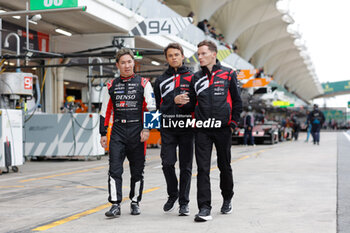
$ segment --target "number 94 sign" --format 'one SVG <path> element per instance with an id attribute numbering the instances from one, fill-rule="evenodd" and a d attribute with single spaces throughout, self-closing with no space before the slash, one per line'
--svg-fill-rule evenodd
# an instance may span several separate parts
<path id="1" fill-rule="evenodd" d="M 146 19 L 140 23 L 135 27 L 131 30 L 130 34 L 136 36 L 157 35 L 167 35 L 172 34 L 176 35 L 190 24 L 192 23 L 192 19 L 188 17 L 177 17 L 173 18 L 152 18 Z"/>

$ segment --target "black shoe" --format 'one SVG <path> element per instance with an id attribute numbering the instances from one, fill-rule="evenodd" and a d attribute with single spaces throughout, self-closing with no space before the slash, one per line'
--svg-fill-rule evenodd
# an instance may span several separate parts
<path id="1" fill-rule="evenodd" d="M 139 204 L 136 202 L 131 202 L 130 208 L 131 214 L 132 215 L 140 215 L 141 211 L 140 210 Z"/>
<path id="2" fill-rule="evenodd" d="M 189 216 L 190 214 L 189 208 L 188 204 L 183 204 L 185 205 L 180 205 L 179 214 L 179 216 Z"/>
<path id="3" fill-rule="evenodd" d="M 120 206 L 120 204 L 113 204 L 110 210 L 105 213 L 105 216 L 112 218 L 116 218 L 120 217 L 121 213 Z"/>
<path id="4" fill-rule="evenodd" d="M 131 202 L 130 207 L 131 215 L 140 215 L 141 211 L 140 210 L 139 204 L 136 202 Z"/>
<path id="5" fill-rule="evenodd" d="M 210 215 L 210 211 L 211 212 L 209 208 L 201 208 L 198 214 L 195 215 L 195 217 L 194 221 L 199 222 L 204 222 L 210 220 L 212 220 L 212 216 Z"/>
<path id="6" fill-rule="evenodd" d="M 178 198 L 173 199 L 175 198 L 168 198 L 167 202 L 164 204 L 163 209 L 165 212 L 169 212 L 173 210 L 175 207 L 175 203 L 177 199 Z"/>
<path id="7" fill-rule="evenodd" d="M 224 214 L 230 214 L 232 211 L 232 207 L 231 200 L 224 200 L 223 204 L 221 208 L 221 213 Z"/>

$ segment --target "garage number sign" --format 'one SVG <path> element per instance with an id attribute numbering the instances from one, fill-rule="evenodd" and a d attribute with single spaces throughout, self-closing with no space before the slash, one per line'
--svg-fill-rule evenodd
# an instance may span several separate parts
<path id="1" fill-rule="evenodd" d="M 129 33 L 134 36 L 150 36 L 167 35 L 171 35 L 171 34 L 175 35 L 186 28 L 186 27 L 192 23 L 192 22 L 191 18 L 187 17 L 174 17 L 172 18 L 148 18 L 141 22 L 132 29 Z"/>
<path id="2" fill-rule="evenodd" d="M 41 10 L 50 9 L 65 8 L 78 7 L 78 0 L 30 0 L 30 10 Z"/>

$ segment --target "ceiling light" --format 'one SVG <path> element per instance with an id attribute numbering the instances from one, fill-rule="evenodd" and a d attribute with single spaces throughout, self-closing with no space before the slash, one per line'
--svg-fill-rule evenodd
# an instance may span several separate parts
<path id="1" fill-rule="evenodd" d="M 69 32 L 59 28 L 55 29 L 56 32 L 67 36 L 72 36 L 72 33 Z"/>
<path id="2" fill-rule="evenodd" d="M 16 19 L 21 19 L 21 16 L 11 16 Z M 5 10 L 1 9 L 0 12 L 1 13 L 8 12 Z"/>
<path id="3" fill-rule="evenodd" d="M 69 85 L 71 83 L 66 81 L 65 80 L 64 85 Z"/>
<path id="4" fill-rule="evenodd" d="M 9 64 L 10 66 L 14 66 L 16 64 L 11 62 Z"/>
<path id="5" fill-rule="evenodd" d="M 33 67 L 32 70 L 37 70 L 37 68 L 35 67 Z"/>
<path id="6" fill-rule="evenodd" d="M 151 64 L 158 66 L 160 65 L 160 63 L 156 61 L 151 61 Z"/>

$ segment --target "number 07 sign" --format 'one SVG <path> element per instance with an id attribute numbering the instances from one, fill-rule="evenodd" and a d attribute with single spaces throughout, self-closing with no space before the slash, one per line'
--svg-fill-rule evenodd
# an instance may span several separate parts
<path id="1" fill-rule="evenodd" d="M 176 17 L 174 18 L 152 18 L 146 19 L 140 23 L 135 27 L 131 30 L 130 34 L 136 36 L 161 35 L 167 35 L 172 34 L 176 35 L 190 24 L 192 23 L 192 22 L 191 18 L 187 17 Z"/>

